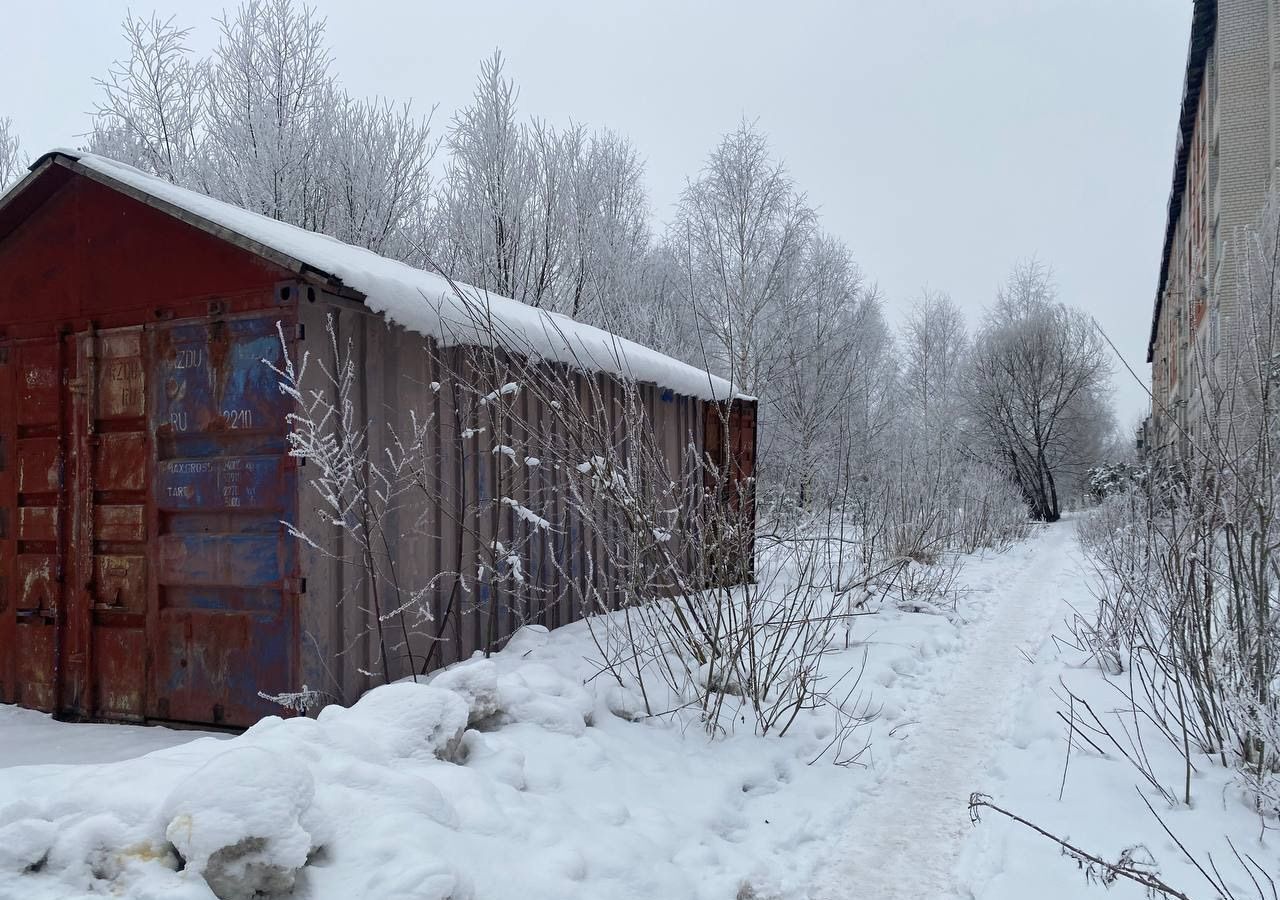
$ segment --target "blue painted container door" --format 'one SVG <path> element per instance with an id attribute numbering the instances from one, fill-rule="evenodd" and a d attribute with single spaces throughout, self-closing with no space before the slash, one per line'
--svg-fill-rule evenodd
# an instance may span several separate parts
<path id="1" fill-rule="evenodd" d="M 155 718 L 243 726 L 282 709 L 259 696 L 296 689 L 298 573 L 296 542 L 281 523 L 296 520 L 295 462 L 287 456 L 286 415 L 292 410 L 267 362 L 281 363 L 282 349 L 277 324 L 284 311 L 274 314 L 170 324 L 154 329 L 152 416 L 157 453 L 154 491 L 157 521 L 156 584 L 152 679 Z"/>

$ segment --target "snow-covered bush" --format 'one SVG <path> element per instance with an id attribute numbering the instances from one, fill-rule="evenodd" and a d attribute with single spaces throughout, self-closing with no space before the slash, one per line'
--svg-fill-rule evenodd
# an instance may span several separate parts
<path id="1" fill-rule="evenodd" d="M 1143 482 L 1148 475 L 1143 468 L 1130 462 L 1117 462 L 1093 467 L 1087 473 L 1088 492 L 1093 501 L 1100 502 L 1113 495 L 1124 492 Z"/>
<path id="2" fill-rule="evenodd" d="M 1198 472 L 1192 478 L 1160 479 L 1110 497 L 1080 523 L 1079 534 L 1096 574 L 1094 583 L 1098 606 L 1093 617 L 1079 622 L 1078 633 L 1106 672 L 1121 676 L 1121 690 L 1159 734 L 1188 748 L 1184 778 L 1167 792 L 1190 804 L 1196 755 L 1203 755 L 1239 769 L 1255 801 L 1272 815 L 1280 814 L 1280 709 L 1274 688 L 1280 673 L 1280 638 L 1274 625 L 1280 600 L 1270 560 L 1271 491 L 1255 495 L 1252 479 L 1247 502 L 1240 502 L 1230 474 Z"/>
<path id="3" fill-rule="evenodd" d="M 680 541 L 660 540 L 647 549 L 633 545 L 628 579 L 611 592 L 589 591 L 587 600 L 604 615 L 588 620 L 600 657 L 600 664 L 625 695 L 638 696 L 646 716 L 686 710 L 695 712 L 710 735 L 732 732 L 744 723 L 758 734 L 784 734 L 802 711 L 816 709 L 829 710 L 842 734 L 859 724 L 858 714 L 845 701 L 856 691 L 857 677 L 827 679 L 819 673 L 819 663 L 827 652 L 848 644 L 851 626 L 868 594 L 871 577 L 859 577 L 856 546 L 841 516 L 831 511 L 822 522 L 809 517 L 802 529 L 756 535 L 746 508 L 721 502 L 694 505 L 676 533 Z M 650 479 L 628 477 L 617 480 L 594 496 L 594 508 L 608 520 L 623 514 L 657 520 L 666 504 L 645 504 L 642 493 L 629 489 Z M 712 493 L 728 492 L 732 474 L 701 466 L 696 480 L 711 479 Z M 705 550 L 688 560 L 679 546 L 695 534 Z"/>

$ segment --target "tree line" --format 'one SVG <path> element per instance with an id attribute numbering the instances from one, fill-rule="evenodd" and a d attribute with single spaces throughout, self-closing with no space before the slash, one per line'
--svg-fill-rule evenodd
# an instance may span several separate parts
<path id="1" fill-rule="evenodd" d="M 204 58 L 189 50 L 190 29 L 155 14 L 124 19 L 127 54 L 97 80 L 98 97 L 84 148 L 228 202 L 601 327 L 724 375 L 760 402 L 759 486 L 766 511 L 793 516 L 831 503 L 869 511 L 864 526 L 894 537 L 904 552 L 927 555 L 934 543 L 949 544 L 976 507 L 1011 496 L 1039 519 L 1052 520 L 1083 490 L 1085 470 L 1113 450 L 1106 349 L 1089 320 L 1058 300 L 1049 269 L 1035 261 L 1017 265 L 974 331 L 946 294 L 924 292 L 898 330 L 888 323 L 883 296 L 839 238 L 824 230 L 820 217 L 756 124 L 745 120 L 721 139 L 686 185 L 667 224 L 655 227 L 642 158 L 629 138 L 608 129 L 555 124 L 525 115 L 500 51 L 482 62 L 471 101 L 443 124 L 411 104 L 350 96 L 337 76 L 322 17 L 294 0 L 249 0 L 216 20 L 219 41 Z M 23 158 L 11 122 L 0 118 L 0 184 L 17 179 Z"/>

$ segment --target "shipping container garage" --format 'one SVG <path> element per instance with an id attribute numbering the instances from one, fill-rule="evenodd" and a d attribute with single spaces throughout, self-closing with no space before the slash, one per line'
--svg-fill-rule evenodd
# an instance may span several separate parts
<path id="1" fill-rule="evenodd" d="M 76 719 L 179 722 L 242 728 L 282 708 L 261 695 L 316 690 L 327 700 L 350 702 L 371 685 L 379 651 L 361 624 L 368 600 L 335 559 L 341 548 L 311 548 L 291 534 L 291 527 L 339 541 L 307 495 L 307 463 L 290 454 L 288 414 L 295 408 L 271 367 L 327 341 L 330 320 L 360 363 L 357 418 L 394 420 L 423 405 L 449 421 L 439 368 L 458 351 L 442 339 L 442 314 L 458 293 L 445 279 L 217 201 L 97 156 L 54 151 L 0 199 L 0 700 Z M 640 392 L 657 438 L 676 468 L 687 444 L 738 468 L 733 503 L 750 482 L 755 442 L 755 404 L 709 374 L 576 322 L 485 294 L 488 312 L 503 328 L 519 332 L 549 366 L 569 366 L 595 397 L 621 396 L 625 384 Z M 583 614 L 574 592 L 552 584 L 534 605 L 485 608 L 482 596 L 414 661 L 436 667 L 485 649 L 526 621 L 555 627 Z M 447 510 L 427 510 L 423 538 L 393 551 L 401 569 L 422 584 L 472 551 Z M 569 523 L 557 538 L 565 565 L 542 578 L 609 579 L 590 546 L 601 537 Z M 484 459 L 471 471 L 441 443 L 439 477 L 461 498 L 485 495 Z M 546 413 L 532 396 L 519 407 L 531 423 Z M 429 601 L 440 620 L 450 599 L 443 586 Z"/>

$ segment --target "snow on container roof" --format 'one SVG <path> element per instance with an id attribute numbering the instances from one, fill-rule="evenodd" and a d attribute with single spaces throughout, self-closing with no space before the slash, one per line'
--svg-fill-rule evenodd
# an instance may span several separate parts
<path id="1" fill-rule="evenodd" d="M 360 293 L 366 306 L 407 329 L 433 338 L 443 346 L 488 343 L 491 332 L 506 349 L 589 371 L 605 372 L 642 382 L 651 382 L 684 395 L 718 401 L 738 395 L 727 380 L 594 326 L 428 272 L 322 234 L 306 230 L 175 185 L 130 166 L 94 154 L 55 149 L 32 165 L 33 172 L 49 161 L 65 165 L 93 179 L 130 194 L 142 194 L 188 221 L 222 236 L 232 235 L 253 245 L 249 248 L 300 272 L 323 276 L 333 283 Z M 492 321 L 491 329 L 479 323 Z"/>

